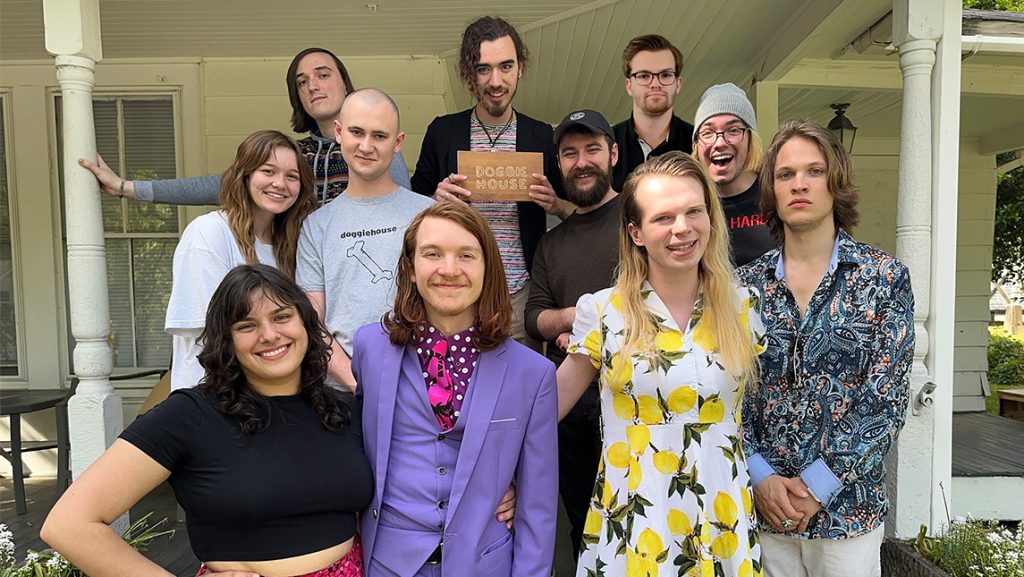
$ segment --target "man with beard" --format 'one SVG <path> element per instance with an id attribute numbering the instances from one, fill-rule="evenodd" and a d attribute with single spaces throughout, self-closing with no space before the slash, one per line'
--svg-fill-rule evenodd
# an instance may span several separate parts
<path id="1" fill-rule="evenodd" d="M 498 242 L 513 308 L 513 339 L 540 351 L 540 345 L 526 334 L 523 317 L 535 249 L 546 228 L 546 212 L 563 218 L 566 210 L 558 203 L 555 190 L 561 188 L 550 126 L 514 110 L 511 105 L 519 80 L 527 66 L 528 52 L 515 28 L 503 19 L 486 16 L 472 22 L 464 32 L 460 51 L 459 74 L 478 102 L 472 109 L 434 119 L 427 129 L 412 182 L 413 191 L 439 201 L 470 202 L 472 193 L 460 185 L 469 177 L 458 173 L 457 152 L 461 150 L 503 152 L 539 152 L 544 154 L 545 174 L 533 174 L 532 202 L 477 201 L 472 204 L 487 220 Z"/>
<path id="2" fill-rule="evenodd" d="M 620 150 L 620 161 L 615 167 L 613 177 L 613 188 L 620 191 L 628 175 L 638 166 L 650 158 L 674 150 L 690 153 L 693 149 L 690 137 L 694 127 L 672 113 L 675 98 L 682 86 L 681 72 L 683 61 L 682 53 L 664 37 L 652 34 L 639 36 L 631 40 L 623 51 L 622 64 L 626 79 L 626 90 L 633 100 L 632 116 L 614 127 L 614 137 Z"/>
<path id="3" fill-rule="evenodd" d="M 618 258 L 618 232 L 621 217 L 619 195 L 611 185 L 611 172 L 618 159 L 618 148 L 613 139 L 611 126 L 599 112 L 581 109 L 566 116 L 554 133 L 561 173 L 568 199 L 577 206 L 576 211 L 542 238 L 534 258 L 533 277 L 526 309 L 526 328 L 532 336 L 549 342 L 546 356 L 558 365 L 565 357 L 565 351 L 575 318 L 575 305 L 580 296 L 612 286 Z M 559 485 L 561 497 L 571 526 L 571 537 L 574 550 L 578 554 L 589 501 L 594 485 L 601 449 L 599 392 L 596 379 L 559 426 Z"/>
<path id="4" fill-rule="evenodd" d="M 697 127 L 694 131 L 693 138 L 696 155 L 708 171 L 718 189 L 730 234 L 730 242 L 734 260 L 737 267 L 747 264 L 778 245 L 763 219 L 759 205 L 760 195 L 758 178 L 762 160 L 762 144 L 758 134 L 753 106 L 740 88 L 732 83 L 711 86 L 706 90 L 699 103 L 695 117 Z"/>

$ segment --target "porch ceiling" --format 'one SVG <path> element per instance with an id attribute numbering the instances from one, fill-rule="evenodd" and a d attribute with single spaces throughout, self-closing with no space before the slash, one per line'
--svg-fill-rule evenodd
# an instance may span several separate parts
<path id="1" fill-rule="evenodd" d="M 500 5 L 478 0 L 306 0 L 299 3 L 268 0 L 99 0 L 105 59 L 184 57 L 288 57 L 304 47 L 321 44 L 342 56 L 389 55 L 439 56 L 453 62 L 464 25 L 479 14 L 496 13 L 509 19 L 524 34 L 532 60 L 516 101 L 517 107 L 539 118 L 555 123 L 570 109 L 586 106 L 601 110 L 614 122 L 629 115 L 630 104 L 619 63 L 622 48 L 630 38 L 643 33 L 661 33 L 685 53 L 684 86 L 675 110 L 683 118 L 691 117 L 702 91 L 711 84 L 730 81 L 749 89 L 755 75 L 782 71 L 793 63 L 785 60 L 794 51 L 801 56 L 828 57 L 852 40 L 891 8 L 891 0 L 752 0 L 734 3 L 717 0 L 520 0 Z M 38 0 L 3 0 L 0 10 L 0 58 L 6 60 L 49 59 L 44 46 L 42 1 Z M 452 93 L 468 102 L 466 91 L 452 81 Z"/>

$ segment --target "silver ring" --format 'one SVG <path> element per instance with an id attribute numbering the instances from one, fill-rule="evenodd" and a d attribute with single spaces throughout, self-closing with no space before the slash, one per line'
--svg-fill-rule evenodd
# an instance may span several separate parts
<path id="1" fill-rule="evenodd" d="M 783 528 L 787 529 L 791 528 L 794 524 L 792 520 L 787 518 L 783 520 L 781 524 Z"/>

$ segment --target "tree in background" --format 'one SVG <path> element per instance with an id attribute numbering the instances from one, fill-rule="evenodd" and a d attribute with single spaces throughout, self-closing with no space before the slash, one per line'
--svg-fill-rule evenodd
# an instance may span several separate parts
<path id="1" fill-rule="evenodd" d="M 993 248 L 993 281 L 998 282 L 1021 283 L 1024 279 L 1024 167 L 1019 167 L 999 177 L 995 213 Z M 997 164 L 1004 164 L 1014 159 L 1014 153 L 997 156 Z"/>
<path id="2" fill-rule="evenodd" d="M 985 10 L 994 10 L 1018 12 L 1024 12 L 1024 0 L 964 0 L 963 3 L 964 8 L 980 9 Z"/>

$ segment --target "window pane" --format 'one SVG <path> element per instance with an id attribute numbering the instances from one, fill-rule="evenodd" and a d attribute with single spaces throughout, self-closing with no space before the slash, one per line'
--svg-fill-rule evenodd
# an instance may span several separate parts
<path id="1" fill-rule="evenodd" d="M 114 367 L 134 367 L 134 344 L 131 291 L 129 285 L 131 278 L 129 263 L 129 239 L 106 239 L 106 250 L 107 275 L 111 329 L 113 334 L 113 345 L 115 349 Z"/>
<path id="2" fill-rule="evenodd" d="M 3 98 L 0 98 L 0 375 L 11 376 L 19 374 L 17 348 L 18 344 L 17 319 L 15 308 L 14 281 L 14 267 L 12 252 L 12 240 L 8 182 Z"/>
<path id="3" fill-rule="evenodd" d="M 164 331 L 165 314 L 171 290 L 173 256 L 177 241 L 165 239 L 144 240 L 136 239 L 132 241 L 132 252 L 135 286 L 136 320 L 136 336 L 138 348 L 138 366 L 165 367 L 169 366 L 171 357 L 171 336 Z"/>
<path id="4" fill-rule="evenodd" d="M 148 180 L 176 178 L 175 145 L 172 102 L 168 100 L 123 100 L 126 178 L 133 180 Z M 169 232 L 174 233 L 178 232 L 177 210 L 172 206 L 149 203 L 132 203 L 128 204 L 128 232 Z"/>
<path id="5" fill-rule="evenodd" d="M 98 100 L 93 102 L 94 120 L 96 129 L 97 147 L 97 152 L 115 172 L 119 172 L 120 160 L 118 144 L 117 116 L 116 101 L 110 100 Z M 123 232 L 122 212 L 125 201 L 106 195 L 102 195 L 101 204 L 105 232 Z"/>

